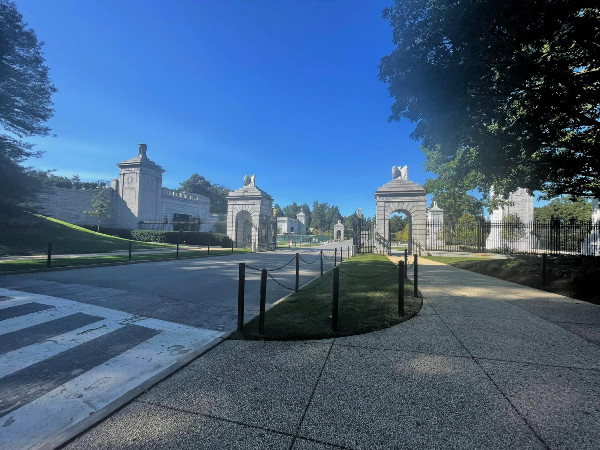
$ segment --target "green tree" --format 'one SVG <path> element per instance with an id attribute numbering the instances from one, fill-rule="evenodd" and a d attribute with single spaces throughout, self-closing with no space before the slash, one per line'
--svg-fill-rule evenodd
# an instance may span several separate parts
<path id="1" fill-rule="evenodd" d="M 509 214 L 502 219 L 502 237 L 503 241 L 513 242 L 521 239 L 526 236 L 526 228 L 524 223 L 521 219 L 517 214 Z"/>
<path id="2" fill-rule="evenodd" d="M 84 214 L 97 218 L 98 222 L 98 232 L 100 231 L 101 221 L 104 218 L 108 217 L 110 213 L 111 202 L 110 198 L 107 194 L 107 189 L 101 188 L 97 194 L 90 200 L 93 209 L 88 211 L 84 211 Z"/>
<path id="3" fill-rule="evenodd" d="M 22 139 L 36 136 L 45 136 L 50 134 L 50 128 L 43 124 L 53 116 L 52 94 L 56 91 L 49 78 L 49 71 L 42 54 L 42 43 L 38 42 L 35 32 L 23 22 L 23 18 L 11 0 L 0 0 L 0 161 L 0 211 L 6 213 L 23 209 L 25 202 L 38 191 L 40 184 L 30 168 L 26 168 L 22 164 L 27 158 L 39 156 L 40 152 L 34 151 L 32 144 Z"/>
<path id="4" fill-rule="evenodd" d="M 184 192 L 200 194 L 209 198 L 210 200 L 210 212 L 226 214 L 227 212 L 227 202 L 226 198 L 230 191 L 231 190 L 221 185 L 212 183 L 204 177 L 196 173 L 194 173 L 190 178 L 181 183 L 179 190 Z"/>
<path id="5" fill-rule="evenodd" d="M 536 207 L 534 210 L 534 216 L 535 220 L 547 221 L 554 217 L 565 221 L 569 220 L 588 221 L 591 219 L 591 200 L 584 198 L 575 198 L 568 196 L 555 198 L 548 204 L 542 207 Z"/>
<path id="6" fill-rule="evenodd" d="M 400 232 L 405 228 L 409 221 L 408 217 L 397 215 L 392 215 L 390 218 L 390 232 L 393 234 Z"/>
<path id="7" fill-rule="evenodd" d="M 457 222 L 454 233 L 454 239 L 457 244 L 461 246 L 471 247 L 477 245 L 477 225 L 478 227 L 477 220 L 472 214 L 466 213 L 461 216 Z"/>
<path id="8" fill-rule="evenodd" d="M 380 78 L 386 83 L 393 98 L 391 120 L 407 119 L 416 124 L 412 137 L 422 141 L 422 148 L 439 153 L 441 170 L 455 163 L 454 170 L 460 178 L 470 177 L 471 188 L 475 185 L 484 192 L 493 184 L 495 192 L 504 196 L 520 187 L 544 192 L 548 198 L 564 194 L 600 197 L 600 163 L 598 142 L 600 123 L 600 9 L 596 3 L 582 0 L 565 1 L 559 0 L 397 0 L 383 12 L 392 25 L 395 50 L 380 61 Z"/>

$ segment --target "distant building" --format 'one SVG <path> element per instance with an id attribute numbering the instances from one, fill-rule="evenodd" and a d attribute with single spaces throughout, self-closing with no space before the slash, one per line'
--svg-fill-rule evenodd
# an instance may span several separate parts
<path id="1" fill-rule="evenodd" d="M 298 214 L 296 218 L 284 217 L 277 217 L 277 234 L 282 235 L 297 234 L 303 234 L 307 231 L 306 226 L 306 218 L 305 214 L 302 209 Z"/>
<path id="2" fill-rule="evenodd" d="M 164 169 L 147 157 L 147 144 L 139 144 L 138 156 L 118 163 L 119 171 L 119 179 L 113 179 L 105 194 L 111 199 L 110 215 L 102 220 L 102 226 L 111 228 L 172 230 L 179 227 L 192 229 L 198 227 L 200 231 L 211 231 L 218 218 L 209 213 L 210 200 L 205 196 L 172 190 L 162 186 L 162 176 Z M 54 187 L 49 193 L 44 193 L 39 196 L 37 208 L 38 212 L 76 225 L 91 226 L 97 224 L 97 218 L 86 215 L 82 212 L 92 209 L 91 200 L 99 192 L 95 190 L 74 190 Z"/>

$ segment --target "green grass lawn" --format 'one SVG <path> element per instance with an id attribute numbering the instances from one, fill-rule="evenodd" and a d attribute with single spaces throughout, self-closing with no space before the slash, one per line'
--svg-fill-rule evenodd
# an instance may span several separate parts
<path id="1" fill-rule="evenodd" d="M 128 254 L 107 254 L 90 257 L 84 256 L 73 258 L 67 258 L 53 257 L 51 263 L 51 268 L 70 267 L 77 267 L 108 264 L 124 264 L 129 263 Z M 19 260 L 8 260 L 0 261 L 0 273 L 20 271 L 25 271 L 46 270 L 47 259 L 21 259 Z M 171 251 L 158 253 L 148 253 L 136 254 L 132 251 L 132 262 L 141 262 L 160 261 L 176 259 L 177 255 L 175 248 Z M 179 254 L 179 258 L 199 258 L 229 255 L 232 253 L 230 248 L 211 248 L 210 253 L 205 250 L 199 251 L 195 250 L 191 251 L 180 250 Z M 249 252 L 249 249 L 234 249 L 234 253 L 244 253 Z"/>
<path id="2" fill-rule="evenodd" d="M 46 254 L 48 249 L 48 243 L 52 242 L 54 253 L 61 254 L 101 253 L 119 250 L 128 250 L 129 240 L 94 232 L 87 229 L 48 217 L 37 215 L 31 215 L 28 227 L 12 228 L 0 230 L 0 256 Z M 138 242 L 134 240 L 132 249 L 147 249 L 173 247 L 163 244 Z"/>
<path id="3" fill-rule="evenodd" d="M 396 324 L 415 316 L 421 308 L 422 300 L 413 297 L 413 286 L 406 280 L 405 286 L 405 317 L 399 317 L 397 303 L 398 273 L 395 265 L 385 256 L 370 254 L 356 256 L 344 261 L 340 268 L 339 319 L 337 332 L 333 332 L 331 319 L 332 309 L 332 269 L 298 292 L 293 294 L 266 312 L 265 317 L 265 340 L 286 340 L 319 339 L 358 334 L 385 328 Z M 244 333 L 234 333 L 230 338 L 237 339 L 251 339 L 262 338 L 258 333 L 258 316 L 245 325 Z"/>

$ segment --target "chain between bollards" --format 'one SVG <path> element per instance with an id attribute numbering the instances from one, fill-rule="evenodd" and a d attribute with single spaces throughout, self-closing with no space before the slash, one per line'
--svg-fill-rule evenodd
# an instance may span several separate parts
<path id="1" fill-rule="evenodd" d="M 398 314 L 404 318 L 404 299 L 405 301 L 404 290 L 404 262 L 400 261 L 398 267 Z"/>
<path id="2" fill-rule="evenodd" d="M 52 242 L 49 242 L 48 245 L 47 261 L 46 265 L 48 269 L 49 268 L 51 267 L 52 249 Z"/>
<path id="3" fill-rule="evenodd" d="M 339 268 L 335 267 L 333 270 L 333 287 L 332 310 L 332 323 L 333 331 L 338 331 L 338 314 L 339 292 Z"/>
<path id="4" fill-rule="evenodd" d="M 296 253 L 295 259 L 296 261 L 296 267 L 295 286 L 295 292 L 298 292 L 299 288 L 299 253 Z"/>
<path id="5" fill-rule="evenodd" d="M 239 263 L 239 270 L 238 293 L 238 318 L 237 329 L 240 333 L 243 331 L 244 309 L 244 301 L 245 279 L 245 263 L 241 262 L 243 263 Z"/>
<path id="6" fill-rule="evenodd" d="M 415 298 L 419 297 L 418 290 L 418 256 L 415 252 L 414 257 L 414 296 Z"/>
<path id="7" fill-rule="evenodd" d="M 267 269 L 262 269 L 261 274 L 260 297 L 260 301 L 259 324 L 259 334 L 264 336 L 265 322 L 265 313 L 266 295 L 267 273 Z"/>

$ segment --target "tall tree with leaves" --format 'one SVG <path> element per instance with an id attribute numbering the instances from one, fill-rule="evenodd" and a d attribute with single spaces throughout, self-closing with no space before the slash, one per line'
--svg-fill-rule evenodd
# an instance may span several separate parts
<path id="1" fill-rule="evenodd" d="M 395 99 L 390 120 L 408 119 L 417 124 L 411 137 L 422 141 L 423 148 L 439 153 L 440 170 L 451 164 L 458 177 L 468 178 L 472 188 L 477 187 L 484 192 L 493 184 L 495 192 L 505 196 L 519 187 L 543 191 L 548 198 L 563 194 L 600 196 L 600 6 L 588 0 L 396 0 L 394 5 L 383 12 L 392 25 L 395 50 L 381 60 L 380 78 L 388 84 L 390 95 Z"/>
<path id="2" fill-rule="evenodd" d="M 190 178 L 180 184 L 179 190 L 190 193 L 196 193 L 208 197 L 210 200 L 210 212 L 214 213 L 227 214 L 227 202 L 226 198 L 230 190 L 227 188 L 218 184 L 214 184 L 212 183 L 204 177 L 196 173 L 194 173 Z"/>
<path id="3" fill-rule="evenodd" d="M 32 170 L 21 165 L 27 158 L 39 156 L 39 152 L 34 151 L 33 145 L 23 140 L 24 138 L 49 135 L 50 129 L 44 124 L 53 114 L 52 94 L 56 91 L 50 80 L 48 71 L 42 52 L 42 43 L 38 42 L 35 32 L 25 24 L 14 3 L 9 0 L 0 0 L 0 181 L 0 211 L 4 213 L 18 211 L 37 190 L 39 183 L 32 175 Z"/>

